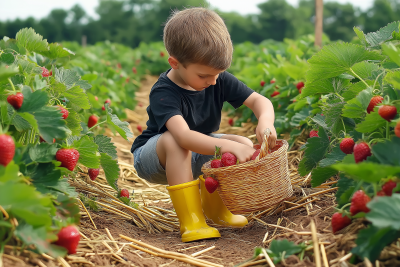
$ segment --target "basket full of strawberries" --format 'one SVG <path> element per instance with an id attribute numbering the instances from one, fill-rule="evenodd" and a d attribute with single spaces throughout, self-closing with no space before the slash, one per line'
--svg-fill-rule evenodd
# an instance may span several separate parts
<path id="1" fill-rule="evenodd" d="M 264 210 L 290 197 L 293 193 L 291 182 L 289 175 L 287 155 L 288 144 L 286 140 L 276 140 L 276 146 L 272 149 L 268 149 L 268 139 L 270 131 L 266 129 L 264 136 L 263 144 L 253 146 L 256 150 L 251 160 L 244 163 L 238 164 L 235 156 L 230 153 L 225 153 L 221 156 L 217 148 L 215 158 L 202 166 L 202 172 L 204 173 L 206 189 L 211 193 L 216 189 L 227 208 L 234 214 L 247 214 L 255 211 Z"/>

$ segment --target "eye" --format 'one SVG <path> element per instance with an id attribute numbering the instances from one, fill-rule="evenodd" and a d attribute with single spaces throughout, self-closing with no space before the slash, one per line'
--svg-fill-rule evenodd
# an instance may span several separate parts
<path id="1" fill-rule="evenodd" d="M 204 76 L 199 76 L 199 78 L 203 79 L 207 77 Z"/>

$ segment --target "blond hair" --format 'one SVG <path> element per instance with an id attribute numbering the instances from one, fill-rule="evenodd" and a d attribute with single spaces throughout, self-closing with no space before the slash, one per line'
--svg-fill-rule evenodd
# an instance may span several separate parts
<path id="1" fill-rule="evenodd" d="M 218 70 L 226 70 L 231 65 L 233 48 L 229 33 L 223 20 L 216 12 L 200 7 L 185 9 L 181 11 L 177 10 L 172 13 L 165 26 L 163 38 L 164 44 L 170 56 L 174 57 L 185 67 L 189 64 L 200 64 L 208 66 Z"/>

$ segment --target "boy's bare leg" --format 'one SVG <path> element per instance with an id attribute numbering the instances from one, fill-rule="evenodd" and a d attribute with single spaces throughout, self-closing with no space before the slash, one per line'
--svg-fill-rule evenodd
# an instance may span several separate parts
<path id="1" fill-rule="evenodd" d="M 253 147 L 253 143 L 252 142 L 249 138 L 242 136 L 230 134 L 226 134 L 221 137 L 222 139 L 226 139 L 234 141 L 247 145 L 251 147 Z"/>
<path id="2" fill-rule="evenodd" d="M 167 180 L 169 185 L 171 186 L 188 182 L 193 181 L 193 176 L 191 166 L 191 162 L 192 152 L 181 147 L 177 143 L 170 132 L 166 130 L 160 137 L 157 142 L 156 151 L 161 165 L 166 171 Z"/>

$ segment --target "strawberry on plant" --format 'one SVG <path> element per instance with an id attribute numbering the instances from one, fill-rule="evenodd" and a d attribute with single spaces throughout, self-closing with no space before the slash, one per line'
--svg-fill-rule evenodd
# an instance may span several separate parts
<path id="1" fill-rule="evenodd" d="M 390 180 L 388 181 L 382 186 L 382 190 L 383 190 L 386 196 L 392 196 L 393 190 L 395 187 L 396 189 L 397 183 L 391 180 Z"/>
<path id="2" fill-rule="evenodd" d="M 383 97 L 381 96 L 373 96 L 371 99 L 369 104 L 367 108 L 367 112 L 369 113 L 373 111 L 374 107 L 383 101 Z"/>
<path id="3" fill-rule="evenodd" d="M 97 177 L 99 173 L 100 168 L 99 170 L 99 168 L 94 168 L 96 169 L 89 168 L 88 171 L 89 176 L 92 181 L 94 181 Z"/>
<path id="4" fill-rule="evenodd" d="M 53 74 L 51 69 L 49 75 L 50 76 L 54 75 Z"/>
<path id="5" fill-rule="evenodd" d="M 225 167 L 232 166 L 232 165 L 236 165 L 237 161 L 237 160 L 236 156 L 229 152 L 227 152 L 223 154 L 221 158 L 222 165 Z"/>
<path id="6" fill-rule="evenodd" d="M 251 160 L 255 160 L 258 155 L 259 155 L 260 151 L 260 149 L 257 149 L 253 154 L 251 158 Z"/>
<path id="7" fill-rule="evenodd" d="M 386 120 L 390 122 L 392 119 L 396 117 L 397 112 L 397 108 L 395 106 L 387 105 L 382 105 L 381 107 L 380 105 L 378 112 L 381 117 Z"/>
<path id="8" fill-rule="evenodd" d="M 341 151 L 346 154 L 350 154 L 353 153 L 353 149 L 355 144 L 354 140 L 352 138 L 346 137 L 348 138 L 345 138 L 341 141 L 340 146 Z"/>
<path id="9" fill-rule="evenodd" d="M 121 63 L 117 63 L 117 66 L 120 70 L 122 67 Z"/>
<path id="10" fill-rule="evenodd" d="M 21 92 L 18 92 L 14 95 L 9 95 L 7 98 L 7 102 L 11 105 L 17 110 L 21 108 L 22 104 L 23 104 L 24 96 Z"/>
<path id="11" fill-rule="evenodd" d="M 137 125 L 137 129 L 141 134 L 143 131 L 143 130 L 141 125 Z"/>
<path id="12" fill-rule="evenodd" d="M 102 110 L 104 111 L 105 110 L 105 106 L 102 106 Z"/>
<path id="13" fill-rule="evenodd" d="M 399 120 L 396 125 L 394 131 L 395 131 L 395 135 L 400 138 L 400 120 Z"/>
<path id="14" fill-rule="evenodd" d="M 271 84 L 275 83 L 276 81 L 275 80 L 271 80 L 270 83 Z"/>
<path id="15" fill-rule="evenodd" d="M 76 253 L 76 249 L 80 240 L 80 234 L 78 230 L 75 226 L 71 225 L 61 229 L 57 235 L 59 239 L 54 243 L 67 249 L 68 250 L 68 254 L 74 254 Z"/>
<path id="16" fill-rule="evenodd" d="M 5 134 L 1 134 L 0 137 L 0 164 L 4 166 L 6 166 L 12 161 L 15 154 L 15 144 L 13 138 L 9 135 Z"/>
<path id="17" fill-rule="evenodd" d="M 300 91 L 304 86 L 304 82 L 300 81 L 302 82 L 299 82 L 296 84 L 296 88 Z"/>
<path id="18" fill-rule="evenodd" d="M 347 216 L 342 214 L 342 213 L 337 212 L 333 214 L 331 222 L 332 230 L 334 234 L 338 231 L 342 229 L 351 224 L 351 219 Z"/>
<path id="19" fill-rule="evenodd" d="M 136 67 L 132 67 L 132 72 L 135 74 L 137 74 L 137 70 Z"/>
<path id="20" fill-rule="evenodd" d="M 271 97 L 274 97 L 280 94 L 280 92 L 276 91 L 274 91 L 271 95 Z"/>
<path id="21" fill-rule="evenodd" d="M 58 105 L 59 108 L 62 114 L 62 118 L 64 119 L 68 119 L 67 118 L 69 114 L 69 111 L 65 108 L 62 106 Z"/>
<path id="22" fill-rule="evenodd" d="M 98 121 L 98 117 L 95 115 L 91 115 L 88 120 L 88 128 L 91 128 L 96 125 Z"/>
<path id="23" fill-rule="evenodd" d="M 381 190 L 377 192 L 377 196 L 386 196 L 385 192 L 382 190 Z"/>
<path id="24" fill-rule="evenodd" d="M 160 54 L 161 57 L 165 57 L 163 56 L 165 55 L 163 51 L 161 51 Z"/>
<path id="25" fill-rule="evenodd" d="M 126 189 L 122 189 L 120 192 L 120 197 L 124 197 L 129 198 L 129 191 Z"/>
<path id="26" fill-rule="evenodd" d="M 61 162 L 61 166 L 59 167 L 64 167 L 71 171 L 73 171 L 79 159 L 79 153 L 76 149 L 70 148 L 61 148 L 63 149 L 59 149 L 56 153 L 56 160 Z"/>
<path id="27" fill-rule="evenodd" d="M 265 81 L 263 79 L 260 83 L 260 84 L 263 88 L 265 84 Z"/>
<path id="28" fill-rule="evenodd" d="M 368 158 L 367 157 L 372 155 L 371 152 L 370 148 L 367 143 L 363 142 L 360 142 L 354 146 L 354 154 L 355 162 L 358 163 L 363 161 Z"/>
<path id="29" fill-rule="evenodd" d="M 353 216 L 360 212 L 364 212 L 367 213 L 371 210 L 365 205 L 371 200 L 369 196 L 365 194 L 366 193 L 362 190 L 357 190 L 359 191 L 355 192 L 351 200 L 350 211 L 351 215 L 353 215 Z"/>
<path id="30" fill-rule="evenodd" d="M 318 132 L 318 130 L 311 130 L 309 134 L 310 139 L 312 137 L 319 137 Z"/>
<path id="31" fill-rule="evenodd" d="M 96 96 L 95 95 L 95 100 L 98 101 L 98 97 Z"/>
<path id="32" fill-rule="evenodd" d="M 219 184 L 219 182 L 211 177 L 206 177 L 205 182 L 205 186 L 207 191 L 211 194 L 216 190 Z"/>
<path id="33" fill-rule="evenodd" d="M 234 124 L 233 118 L 229 118 L 228 122 L 230 126 L 233 126 Z"/>
<path id="34" fill-rule="evenodd" d="M 109 103 L 109 107 L 111 105 L 111 101 L 112 100 L 108 99 L 103 103 L 105 104 Z"/>
<path id="35" fill-rule="evenodd" d="M 45 77 L 49 77 L 50 75 L 49 71 L 44 67 L 40 67 L 42 68 L 42 76 Z"/>

